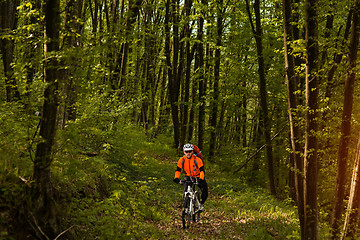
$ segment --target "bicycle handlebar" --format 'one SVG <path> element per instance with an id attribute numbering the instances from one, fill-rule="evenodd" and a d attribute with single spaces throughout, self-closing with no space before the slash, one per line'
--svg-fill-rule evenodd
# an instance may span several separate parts
<path id="1" fill-rule="evenodd" d="M 199 184 L 197 178 L 195 181 L 191 180 L 180 180 L 179 184 L 183 185 L 186 184 L 193 184 L 198 185 Z"/>

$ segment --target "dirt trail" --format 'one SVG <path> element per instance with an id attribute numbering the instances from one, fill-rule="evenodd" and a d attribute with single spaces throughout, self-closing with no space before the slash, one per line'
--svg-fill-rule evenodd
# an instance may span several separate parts
<path id="1" fill-rule="evenodd" d="M 166 239 L 230 239 L 234 239 L 243 240 L 241 231 L 241 227 L 235 219 L 230 215 L 219 208 L 214 206 L 214 201 L 220 201 L 220 199 L 212 199 L 211 203 L 205 205 L 205 211 L 201 215 L 200 221 L 196 223 L 191 222 L 190 228 L 186 229 L 182 229 L 181 212 L 181 208 L 179 205 L 174 207 L 171 213 L 171 222 L 167 223 L 159 224 L 159 228 L 163 231 Z"/>

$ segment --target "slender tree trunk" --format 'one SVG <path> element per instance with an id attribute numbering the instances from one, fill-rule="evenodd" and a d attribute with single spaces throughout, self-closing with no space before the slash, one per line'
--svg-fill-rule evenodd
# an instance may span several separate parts
<path id="1" fill-rule="evenodd" d="M 276 188 L 274 172 L 273 157 L 273 153 L 271 139 L 271 125 L 268 114 L 267 97 L 266 82 L 265 65 L 263 53 L 262 38 L 262 32 L 260 10 L 260 0 L 255 0 L 254 6 L 256 21 L 255 19 L 256 25 L 256 29 L 254 26 L 252 20 L 251 12 L 250 11 L 249 0 L 246 0 L 248 13 L 253 32 L 256 42 L 258 62 L 258 71 L 260 82 L 259 81 L 260 96 L 261 106 L 263 119 L 264 129 L 264 134 L 266 145 L 267 158 L 270 189 L 272 195 L 276 196 Z"/>
<path id="2" fill-rule="evenodd" d="M 23 59 L 25 62 L 24 66 L 26 74 L 26 80 L 27 78 L 26 84 L 27 82 L 25 96 L 30 97 L 32 93 L 30 89 L 32 82 L 33 84 L 35 73 L 36 73 L 36 69 L 38 65 L 36 62 L 36 56 L 38 56 L 42 54 L 42 52 L 41 48 L 37 47 L 38 43 L 34 42 L 33 38 L 40 38 L 42 37 L 42 33 L 34 29 L 29 29 L 29 33 L 28 34 L 34 37 L 27 39 L 29 40 L 25 42 L 25 48 L 23 51 Z M 36 11 L 41 11 L 41 1 L 39 0 L 35 0 L 31 2 L 33 3 L 32 9 Z M 30 16 L 28 20 L 26 22 L 32 25 L 38 24 L 38 20 L 36 16 Z M 28 109 L 30 115 L 31 115 L 33 110 L 30 105 Z"/>
<path id="3" fill-rule="evenodd" d="M 98 4 L 98 0 L 94 0 L 94 10 L 92 5 L 91 0 L 88 0 L 89 2 L 90 13 L 92 25 L 92 33 L 96 36 L 98 28 L 98 8 L 99 10 Z"/>
<path id="4" fill-rule="evenodd" d="M 348 67 L 347 76 L 345 80 L 344 93 L 344 99 L 342 119 L 340 141 L 338 153 L 337 176 L 337 181 L 334 199 L 334 204 L 332 213 L 331 226 L 333 234 L 333 239 L 338 239 L 340 222 L 343 211 L 343 202 L 345 197 L 345 193 L 347 174 L 347 168 L 348 148 L 351 129 L 351 121 L 354 90 L 354 85 L 356 74 L 357 55 L 359 43 L 359 16 L 360 6 L 359 1 L 355 0 L 354 5 L 355 6 L 353 16 L 353 20 L 351 32 L 349 49 L 348 60 Z"/>
<path id="5" fill-rule="evenodd" d="M 179 122 L 178 110 L 178 106 L 179 90 L 178 85 L 176 82 L 177 77 L 173 74 L 177 71 L 173 70 L 177 64 L 177 56 L 178 50 L 177 46 L 178 40 L 176 35 L 178 34 L 177 29 L 177 25 L 173 31 L 174 38 L 173 43 L 173 60 L 171 63 L 170 39 L 170 17 L 174 17 L 175 13 L 170 10 L 170 0 L 167 0 L 166 3 L 165 27 L 165 33 L 166 37 L 165 42 L 165 50 L 166 60 L 168 71 L 168 82 L 169 87 L 168 94 L 170 102 L 171 108 L 171 117 L 172 115 L 173 130 L 174 146 L 177 150 L 179 146 L 180 133 Z M 172 21 L 174 26 L 177 24 L 176 19 Z"/>
<path id="6" fill-rule="evenodd" d="M 191 142 L 192 138 L 193 139 L 195 124 L 195 117 L 196 103 L 198 102 L 197 95 L 198 86 L 198 82 L 196 77 L 193 77 L 191 82 L 192 84 L 192 93 L 191 100 L 192 102 L 190 110 L 189 119 L 189 124 L 187 138 L 187 142 Z M 194 64 L 194 70 L 195 72 L 198 68 L 199 70 L 199 59 L 196 53 Z M 194 56 L 195 51 L 197 51 L 197 44 L 195 43 L 192 51 Z"/>
<path id="7" fill-rule="evenodd" d="M 180 147 L 182 146 L 187 138 L 189 120 L 190 90 L 191 67 L 191 63 L 193 59 L 193 53 L 191 50 L 191 45 L 190 41 L 186 41 L 186 45 L 185 50 L 186 59 L 185 80 L 183 85 L 184 91 L 183 90 L 184 96 L 184 101 L 182 118 Z M 192 4 L 192 0 L 186 0 L 184 8 L 185 8 L 185 13 L 186 17 L 189 17 L 190 15 Z M 186 39 L 190 39 L 191 31 L 189 22 L 186 22 L 185 26 L 184 27 L 184 35 Z"/>
<path id="8" fill-rule="evenodd" d="M 218 104 L 219 96 L 219 91 L 220 71 L 221 55 L 220 48 L 222 44 L 223 22 L 223 0 L 218 1 L 217 12 L 218 15 L 217 20 L 217 26 L 216 45 L 217 47 L 215 51 L 215 60 L 214 73 L 213 96 L 210 124 L 211 128 L 210 133 L 210 142 L 209 157 L 209 161 L 213 162 L 216 149 L 217 129 Z"/>
<path id="9" fill-rule="evenodd" d="M 132 29 L 133 25 L 134 24 L 139 13 L 142 1 L 143 0 L 130 0 L 129 3 L 130 8 L 129 8 L 127 17 L 126 22 L 126 27 L 125 34 L 126 42 L 123 44 L 121 54 L 121 62 L 120 67 L 118 87 L 119 89 L 125 85 L 126 73 L 127 64 L 128 60 L 129 48 L 130 41 L 129 37 L 131 34 Z"/>
<path id="10" fill-rule="evenodd" d="M 247 83 L 244 77 L 242 84 L 242 88 L 244 92 L 243 91 L 242 98 L 242 105 L 241 103 L 242 109 L 241 108 L 242 116 L 242 121 L 241 125 L 242 133 L 241 131 L 242 139 L 242 145 L 245 149 L 248 146 L 247 141 L 247 104 L 247 95 L 245 92 L 246 87 Z"/>
<path id="11" fill-rule="evenodd" d="M 291 54 L 291 50 L 290 43 L 293 39 L 293 31 L 291 23 L 292 21 L 292 13 L 291 0 L 283 0 L 283 16 L 284 24 L 283 23 L 284 30 L 284 45 L 285 63 L 286 79 L 288 99 L 288 112 L 290 128 L 290 136 L 292 153 L 292 157 L 294 164 L 294 183 L 296 195 L 296 199 L 298 208 L 298 212 L 301 230 L 302 240 L 304 237 L 304 202 L 303 169 L 303 160 L 300 154 L 303 150 L 300 144 L 301 137 L 300 132 L 299 123 L 295 122 L 296 114 L 295 110 L 298 106 L 298 101 L 295 93 L 297 90 L 297 86 L 296 88 L 298 82 L 297 75 L 295 71 L 295 62 L 294 58 Z"/>
<path id="12" fill-rule="evenodd" d="M 185 89 L 184 72 L 185 50 L 185 31 L 184 33 L 185 25 L 183 30 L 179 28 L 178 31 L 179 31 L 178 42 L 179 42 L 178 47 L 179 51 L 178 56 L 178 65 L 176 68 L 176 72 L 177 80 L 179 87 L 179 100 L 180 98 L 179 105 L 179 134 L 180 134 L 179 138 L 179 142 L 178 151 L 182 153 L 182 147 L 184 144 L 184 136 L 182 131 L 183 129 L 184 124 L 183 120 L 184 116 L 184 109 L 185 101 L 184 103 L 185 95 L 184 97 Z M 179 7 L 179 3 L 177 3 L 177 8 L 176 12 L 178 12 L 177 17 L 177 22 L 182 22 L 184 18 L 181 18 L 180 12 L 187 12 L 186 11 L 186 5 L 187 3 L 184 4 L 184 10 L 180 11 Z M 185 66 L 186 68 L 186 63 Z"/>
<path id="13" fill-rule="evenodd" d="M 55 203 L 53 197 L 53 188 L 51 184 L 51 174 L 50 167 L 52 160 L 52 151 L 56 130 L 57 107 L 58 103 L 57 95 L 58 87 L 58 74 L 59 62 L 55 54 L 59 49 L 59 41 L 60 19 L 59 14 L 60 0 L 47 0 L 45 7 L 45 32 L 47 40 L 44 51 L 45 57 L 45 62 L 44 81 L 46 82 L 44 96 L 42 115 L 39 134 L 43 140 L 37 145 L 34 163 L 33 176 L 35 187 L 34 210 L 34 215 L 37 221 L 38 225 L 47 236 L 52 239 L 56 237 L 56 233 L 59 232 L 59 225 Z"/>
<path id="14" fill-rule="evenodd" d="M 80 36 L 82 35 L 82 25 L 78 19 L 82 19 L 82 12 L 83 0 L 70 0 L 67 4 L 65 11 L 65 18 L 64 22 L 65 32 L 69 34 L 64 38 L 64 47 L 70 50 L 75 49 L 81 46 L 81 40 Z M 78 61 L 75 57 L 71 56 L 68 62 L 62 64 L 67 64 L 68 68 L 62 71 L 64 86 L 65 104 L 64 109 L 63 120 L 63 128 L 68 120 L 76 121 L 76 109 L 77 95 L 78 87 L 75 75 L 76 70 L 79 66 L 78 65 Z"/>
<path id="15" fill-rule="evenodd" d="M 166 120 L 170 114 L 169 112 L 168 114 L 168 108 L 165 108 L 166 104 L 167 106 L 168 94 L 168 89 L 166 86 L 166 81 L 167 71 L 166 67 L 163 69 L 161 69 L 162 75 L 162 77 L 159 84 L 160 85 L 159 89 L 160 93 L 159 96 L 160 102 L 159 111 L 158 124 L 157 129 L 155 135 L 157 135 L 160 131 L 161 133 L 162 128 L 166 126 Z"/>
<path id="16" fill-rule="evenodd" d="M 112 0 L 111 7 L 111 24 L 112 22 L 111 28 L 112 26 L 111 32 L 115 32 L 116 30 L 116 26 L 118 25 L 119 21 L 119 12 L 118 14 L 119 6 L 119 0 Z M 129 6 L 131 6 L 131 0 L 129 2 Z M 131 9 L 128 10 L 131 11 Z"/>
<path id="17" fill-rule="evenodd" d="M 319 91 L 318 74 L 319 47 L 318 46 L 318 25 L 317 0 L 307 0 L 305 8 L 306 10 L 305 26 L 306 32 L 306 89 L 306 104 L 307 108 L 306 115 L 306 128 L 304 157 L 304 170 L 305 182 L 304 186 L 305 208 L 305 239 L 312 240 L 318 239 L 318 211 L 317 200 L 318 194 L 317 190 L 318 172 L 318 140 L 315 134 L 318 130 L 318 95 Z"/>
<path id="18" fill-rule="evenodd" d="M 15 81 L 14 72 L 12 65 L 14 56 L 14 50 L 15 46 L 14 44 L 14 40 L 5 38 L 0 38 L 0 52 L 2 56 L 3 66 L 5 78 L 5 82 L 6 98 L 7 102 L 15 101 L 20 99 L 20 95 Z M 16 29 L 17 23 L 17 16 L 16 9 L 20 3 L 16 0 L 5 0 L 0 2 L 0 30 L 4 33 L 11 35 L 12 30 Z"/>
<path id="19" fill-rule="evenodd" d="M 205 115 L 205 102 L 206 98 L 205 93 L 205 87 L 204 64 L 204 54 L 203 35 L 204 15 L 204 11 L 202 11 L 199 18 L 199 24 L 197 36 L 198 41 L 197 48 L 198 66 L 199 68 L 195 71 L 198 71 L 199 81 L 199 96 L 198 94 L 199 99 L 198 122 L 198 147 L 203 150 L 204 139 Z M 206 0 L 202 0 L 201 2 L 203 5 L 207 4 Z"/>
<path id="20" fill-rule="evenodd" d="M 359 137 L 357 149 L 353 172 L 351 181 L 350 194 L 344 223 L 343 230 L 341 234 L 341 240 L 350 239 L 355 239 L 356 233 L 359 232 L 358 222 L 360 211 L 359 213 L 360 207 L 360 135 Z"/>
<path id="21" fill-rule="evenodd" d="M 332 90 L 334 83 L 334 77 L 338 67 L 341 62 L 343 58 L 343 51 L 340 51 L 340 53 L 337 53 L 334 57 L 334 62 L 329 71 L 327 75 L 325 93 L 325 98 L 330 98 L 332 94 Z M 352 10 L 350 10 L 347 18 L 345 30 L 343 39 L 340 44 L 341 45 L 341 49 L 343 49 L 346 45 L 345 43 L 347 42 L 349 34 L 350 34 Z M 323 116 L 326 120 L 326 111 Z"/>
<path id="22" fill-rule="evenodd" d="M 146 6 L 144 8 L 144 27 L 145 31 L 144 42 L 144 53 L 141 59 L 144 59 L 143 68 L 144 68 L 143 72 L 144 76 L 143 81 L 141 81 L 142 88 L 142 92 L 145 96 L 145 97 L 142 103 L 142 120 L 144 129 L 147 131 L 150 125 L 152 125 L 152 116 L 154 100 L 156 80 L 155 75 L 154 63 L 155 51 L 155 41 L 154 36 L 151 30 L 151 26 L 150 25 L 153 13 L 151 9 Z M 141 45 L 139 43 L 139 48 Z"/>

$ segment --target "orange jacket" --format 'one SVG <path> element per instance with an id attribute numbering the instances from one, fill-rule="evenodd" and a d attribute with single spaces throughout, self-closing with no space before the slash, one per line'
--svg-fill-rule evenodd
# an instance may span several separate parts
<path id="1" fill-rule="evenodd" d="M 177 170 L 175 172 L 175 178 L 180 178 L 181 170 L 183 169 L 184 171 L 186 176 L 198 177 L 203 180 L 204 180 L 204 167 L 203 162 L 200 158 L 195 156 L 196 155 L 191 155 L 193 156 L 189 159 L 185 156 L 179 159 L 177 166 Z"/>

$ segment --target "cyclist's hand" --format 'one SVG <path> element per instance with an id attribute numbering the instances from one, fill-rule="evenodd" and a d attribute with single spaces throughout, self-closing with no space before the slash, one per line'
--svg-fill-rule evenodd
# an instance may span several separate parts
<path id="1" fill-rule="evenodd" d="M 180 179 L 178 178 L 174 178 L 173 180 L 177 185 L 180 181 Z"/>
<path id="2" fill-rule="evenodd" d="M 204 179 L 200 179 L 199 177 L 198 182 L 198 184 L 203 184 L 204 183 Z"/>

